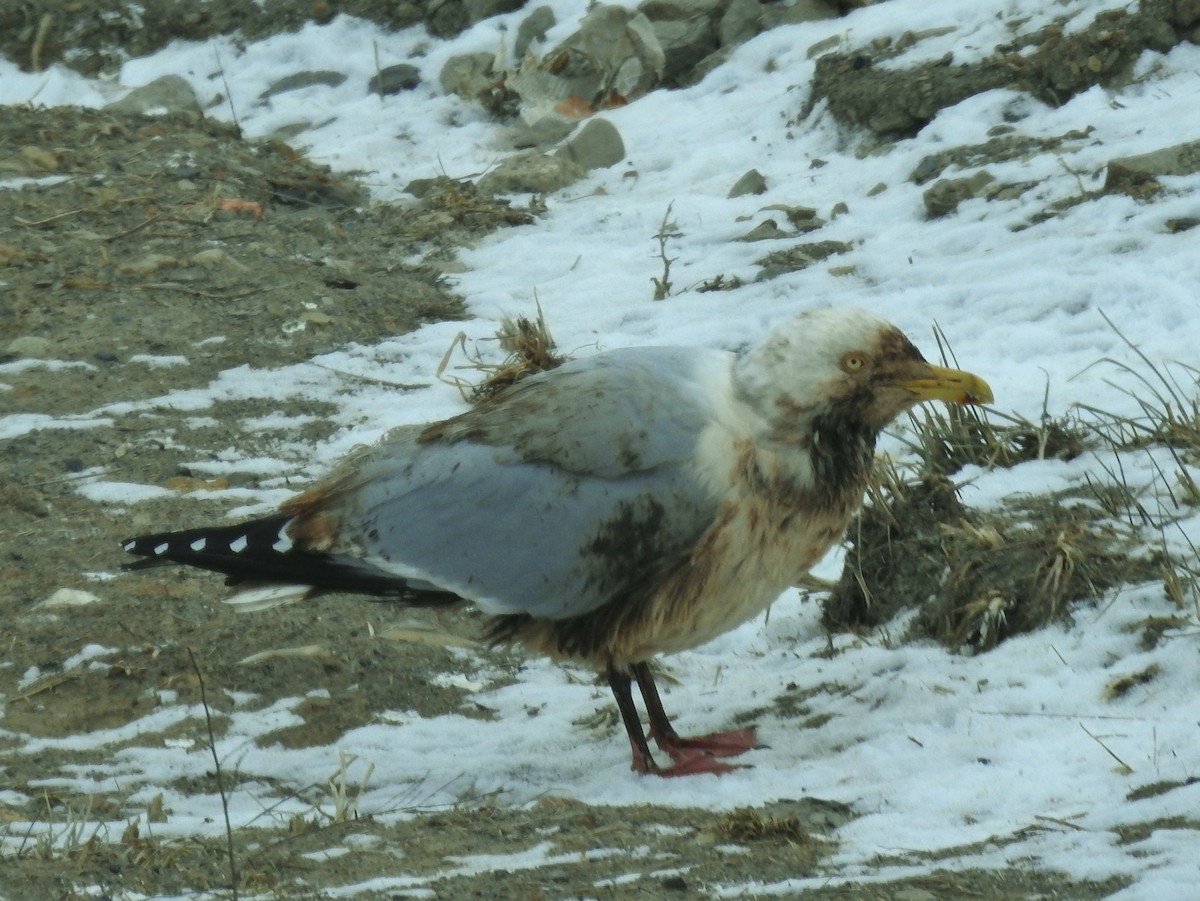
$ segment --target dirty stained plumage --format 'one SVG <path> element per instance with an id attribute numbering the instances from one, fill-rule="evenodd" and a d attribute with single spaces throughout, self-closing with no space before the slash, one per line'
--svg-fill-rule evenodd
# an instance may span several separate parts
<path id="1" fill-rule="evenodd" d="M 741 354 L 693 348 L 643 347 L 606 352 L 535 375 L 479 406 L 443 422 L 398 428 L 346 458 L 327 479 L 283 504 L 277 514 L 245 523 L 142 536 L 123 543 L 143 564 L 180 563 L 222 572 L 243 589 L 229 601 L 251 610 L 299 599 L 314 590 L 353 592 L 431 606 L 468 600 L 490 616 L 490 637 L 557 658 L 584 662 L 607 676 L 628 734 L 635 771 L 666 776 L 731 770 L 723 760 L 757 746 L 754 727 L 692 738 L 678 736 L 664 710 L 648 662 L 653 656 L 696 647 L 760 614 L 840 539 L 867 488 L 877 436 L 900 412 L 918 402 L 985 403 L 993 397 L 987 384 L 972 373 L 931 365 L 895 326 L 858 309 L 820 309 L 803 313 L 779 325 L 760 346 Z M 633 698 L 634 682 L 643 698 L 649 729 L 644 729 Z M 652 758 L 650 741 L 672 760 L 664 767 Z"/>

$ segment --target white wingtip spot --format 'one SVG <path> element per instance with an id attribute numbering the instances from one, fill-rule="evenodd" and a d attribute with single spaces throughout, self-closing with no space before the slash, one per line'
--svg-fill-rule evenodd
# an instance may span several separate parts
<path id="1" fill-rule="evenodd" d="M 293 545 L 292 541 L 286 532 L 281 532 L 271 548 L 276 552 L 283 553 L 290 550 Z"/>
<path id="2" fill-rule="evenodd" d="M 169 543 L 163 542 L 156 545 L 152 550 L 153 555 L 161 555 L 165 553 L 169 548 Z"/>
<path id="3" fill-rule="evenodd" d="M 136 539 L 128 539 L 122 542 L 122 549 L 127 552 L 132 552 L 136 545 Z"/>
<path id="4" fill-rule="evenodd" d="M 190 548 L 194 551 L 199 552 L 204 550 L 208 540 L 204 537 L 199 537 L 190 544 Z"/>
<path id="5" fill-rule="evenodd" d="M 248 540 L 246 536 L 242 535 L 230 542 L 229 548 L 234 553 L 240 553 L 245 550 L 248 545 Z"/>

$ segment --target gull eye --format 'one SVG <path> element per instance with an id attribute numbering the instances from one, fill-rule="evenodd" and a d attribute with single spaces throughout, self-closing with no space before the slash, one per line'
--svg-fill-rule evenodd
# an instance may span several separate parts
<path id="1" fill-rule="evenodd" d="M 870 359 L 864 354 L 856 351 L 845 353 L 841 359 L 841 368 L 848 373 L 857 373 L 867 368 Z"/>

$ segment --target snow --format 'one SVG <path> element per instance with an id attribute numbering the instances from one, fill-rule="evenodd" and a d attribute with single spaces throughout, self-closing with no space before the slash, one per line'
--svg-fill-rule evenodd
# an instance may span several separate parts
<path id="1" fill-rule="evenodd" d="M 462 409 L 462 398 L 434 372 L 460 328 L 486 352 L 500 316 L 543 311 L 561 348 L 575 353 L 654 342 L 736 348 L 752 342 L 779 318 L 816 305 L 860 305 L 889 317 L 932 353 L 934 323 L 946 334 L 960 364 L 990 381 L 1000 409 L 1036 422 L 1080 404 L 1135 415 L 1145 362 L 1195 364 L 1200 337 L 1200 258 L 1193 234 L 1168 234 L 1166 219 L 1200 214 L 1200 175 L 1166 178 L 1167 193 L 1149 203 L 1118 196 L 1097 197 L 1036 225 L 1033 216 L 1058 201 L 1101 186 L 1106 161 L 1200 138 L 1196 44 L 1142 56 L 1133 82 L 1118 91 L 1094 87 L 1055 109 L 1007 89 L 976 96 L 940 113 L 915 139 L 859 159 L 856 138 L 822 112 L 796 123 L 815 66 L 806 50 L 832 36 L 848 48 L 908 30 L 953 29 L 917 43 L 889 65 L 904 66 L 953 52 L 959 62 L 986 55 L 1020 19 L 1026 31 L 1062 16 L 1075 31 L 1107 6 L 1099 0 L 1046 4 L 1032 0 L 890 0 L 836 20 L 777 28 L 746 44 L 702 83 L 684 91 L 660 91 L 604 115 L 623 135 L 627 160 L 547 199 L 549 211 L 531 226 L 501 230 L 466 252 L 457 284 L 475 318 L 341 351 L 266 377 L 249 365 L 222 373 L 209 385 L 56 420 L 35 414 L 0 416 L 0 436 L 108 424 L 108 415 L 164 407 L 201 412 L 231 397 L 301 397 L 337 403 L 339 432 L 321 447 L 287 446 L 280 460 L 253 460 L 234 447 L 227 460 L 262 471 L 318 476 L 343 452 L 394 425 L 443 417 Z M 593 740 L 577 722 L 612 701 L 546 661 L 530 660 L 516 684 L 496 689 L 484 663 L 466 654 L 460 679 L 497 718 L 392 716 L 350 732 L 333 748 L 257 748 L 252 739 L 295 719 L 295 700 L 266 710 L 235 711 L 216 752 L 241 772 L 300 786 L 325 784 L 341 750 L 356 756 L 350 779 L 375 766 L 358 808 L 386 816 L 419 791 L 426 805 L 453 803 L 461 792 L 489 793 L 514 806 L 554 793 L 597 804 L 659 803 L 729 808 L 806 795 L 846 802 L 858 816 L 839 829 L 835 873 L 781 884 L 726 886 L 725 896 L 792 894 L 803 888 L 919 875 L 937 867 L 1005 867 L 1019 861 L 1082 878 L 1131 877 L 1123 899 L 1190 897 L 1200 877 L 1195 829 L 1148 829 L 1145 837 L 1122 844 L 1114 828 L 1196 815 L 1200 793 L 1200 660 L 1194 627 L 1142 650 L 1131 627 L 1150 616 L 1197 616 L 1170 603 L 1160 584 L 1139 584 L 1082 611 L 1073 625 L 1020 636 L 977 658 L 890 640 L 903 625 L 861 639 L 838 634 L 830 657 L 816 604 L 793 590 L 758 620 L 668 664 L 681 682 L 666 698 L 685 731 L 722 728 L 739 709 L 768 703 L 795 682 L 819 728 L 765 714 L 751 767 L 725 776 L 656 781 L 631 774 L 624 740 Z M 429 40 L 420 28 L 393 33 L 344 17 L 243 46 L 224 39 L 173 46 L 126 64 L 116 81 L 90 81 L 58 67 L 31 76 L 0 60 L 0 103 L 102 105 L 163 74 L 182 74 L 204 103 L 227 85 L 230 106 L 251 138 L 300 121 L 314 123 L 294 141 L 337 170 L 363 170 L 377 199 L 397 199 L 411 178 L 481 173 L 503 156 L 485 113 L 437 88 L 437 72 L 450 54 L 496 50 L 523 14 L 487 19 L 451 42 Z M 1051 137 L 1092 127 L 1051 154 L 987 165 L 998 181 L 1037 183 L 1017 200 L 964 202 L 955 215 L 928 220 L 910 174 L 925 155 L 981 140 L 1003 113 L 1027 135 Z M 987 508 L 1123 473 L 1165 511 L 1161 476 L 1178 467 L 1169 454 L 1094 452 L 1070 462 L 1044 461 L 1003 471 L 959 473 L 965 504 Z M 753 261 L 777 245 L 737 242 L 777 204 L 812 205 L 824 218 L 839 201 L 849 206 L 819 236 L 855 245 L 834 263 L 853 272 L 834 276 L 825 264 L 756 284 Z M 207 747 L 122 748 L 109 772 L 89 765 L 72 787 L 84 791 L 104 780 L 154 787 L 211 766 Z M 125 727 L 28 743 L 19 753 L 103 746 L 203 714 L 170 706 Z M 346 83 L 257 99 L 273 81 L 295 71 L 329 67 L 328 47 L 358 47 L 337 57 Z M 216 798 L 170 795 L 171 830 L 212 834 L 222 827 Z M 381 99 L 364 91 L 375 70 L 374 46 L 382 66 L 405 60 L 421 68 L 422 84 L 415 92 Z M 96 473 L 79 490 L 95 501 L 130 506 L 162 490 L 107 482 Z M 668 241 L 675 295 L 654 303 L 649 279 L 662 273 L 655 236 L 667 216 L 680 236 Z M 1194 565 L 1200 517 L 1183 507 L 1161 539 Z M 463 873 L 554 862 L 547 843 L 497 861 L 462 859 Z M 727 200 L 728 188 L 750 167 L 767 177 L 768 193 Z M 1105 699 L 1110 681 L 1155 665 L 1160 675 L 1115 700 Z M 572 31 L 586 3 L 561 2 L 551 44 Z M 696 293 L 695 286 L 719 273 L 748 281 L 736 292 Z M 354 381 L 353 372 L 427 387 L 403 394 Z M 233 796 L 235 827 L 261 819 L 258 803 Z M 990 841 L 978 851 L 929 862 L 915 853 Z M 421 880 L 385 880 L 342 889 L 342 894 L 419 885 Z M 911 855 L 909 864 L 880 871 L 869 864 L 878 854 Z M 1161 781 L 1179 786 L 1129 802 L 1131 791 Z M 280 493 L 240 492 L 254 513 Z M 275 808 L 276 819 L 312 810 L 298 798 Z M 276 432 L 279 419 L 264 416 L 246 429 Z M 90 646 L 71 666 L 111 653 Z M 145 359 L 147 365 L 176 365 L 182 358 Z M 836 554 L 817 571 L 836 576 Z"/>

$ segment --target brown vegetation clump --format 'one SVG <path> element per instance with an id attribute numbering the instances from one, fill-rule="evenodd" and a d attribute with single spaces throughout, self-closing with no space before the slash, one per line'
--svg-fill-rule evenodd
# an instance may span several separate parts
<path id="1" fill-rule="evenodd" d="M 957 498 L 955 486 L 945 476 L 930 476 L 914 482 L 895 481 L 874 491 L 874 502 L 864 510 L 852 532 L 843 575 L 824 605 L 824 623 L 831 629 L 861 629 L 883 624 L 905 609 L 920 608 L 909 626 L 909 638 L 931 638 L 955 650 L 988 651 L 1010 635 L 1032 631 L 1051 622 L 1069 620 L 1072 603 L 1097 597 L 1113 586 L 1158 574 L 1152 560 L 1130 557 L 1126 540 L 1111 523 L 1100 520 L 1093 506 L 1067 498 L 1029 498 L 1022 505 L 985 512 L 966 509 Z"/>

